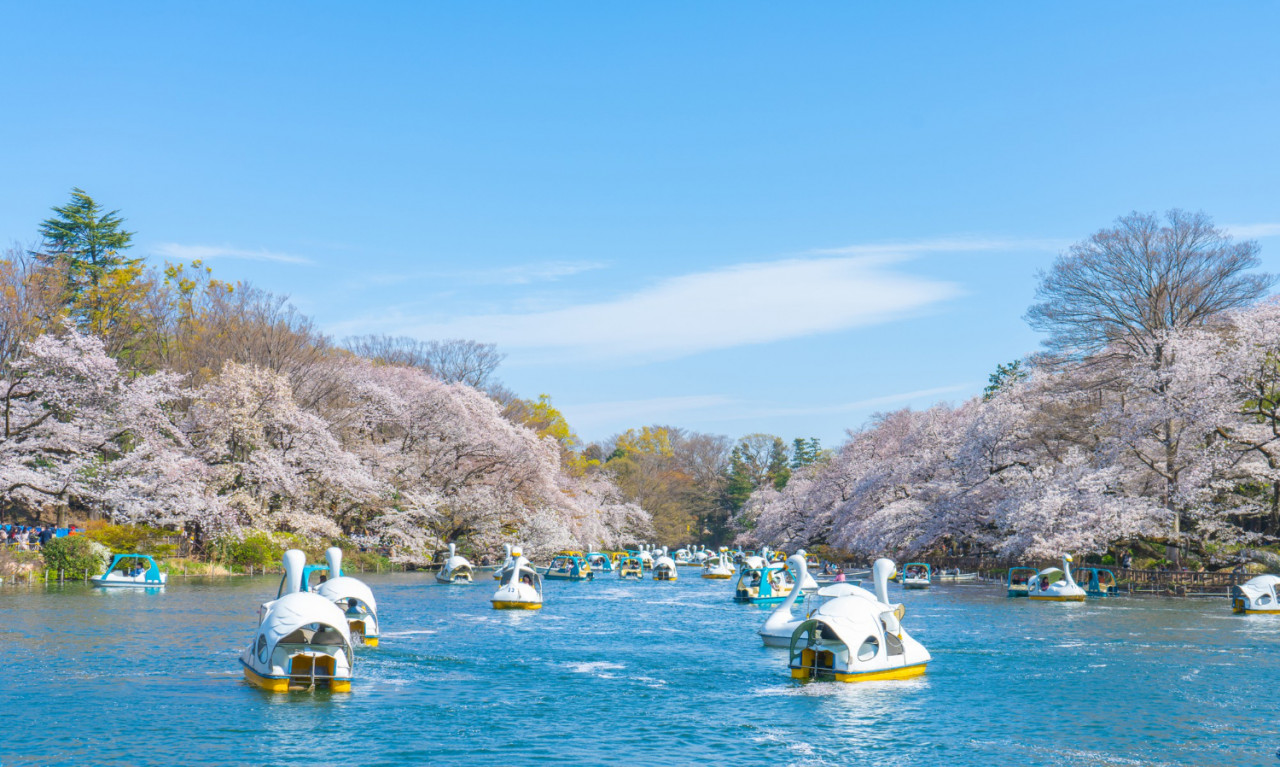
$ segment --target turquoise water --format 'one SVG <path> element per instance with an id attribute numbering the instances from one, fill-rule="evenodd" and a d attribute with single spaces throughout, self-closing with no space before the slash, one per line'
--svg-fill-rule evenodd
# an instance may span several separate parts
<path id="1" fill-rule="evenodd" d="M 90 589 L 80 585 L 2 587 L 4 667 L 0 696 L 1 765 L 247 765 L 552 764 L 917 765 L 1280 765 L 1276 690 L 1280 675 L 1280 617 L 1230 615 L 1227 601 L 1116 599 L 1074 605 L 1008 600 L 997 586 L 941 586 L 927 592 L 890 590 L 908 608 L 904 624 L 935 656 L 927 674 L 919 680 L 854 684 L 792 682 L 784 650 L 764 649 L 754 633 L 768 609 L 731 603 L 732 581 L 703 581 L 685 569 L 679 582 L 549 582 L 542 612 L 492 611 L 492 582 L 443 587 L 424 574 L 364 575 L 380 601 L 384 646 L 359 652 L 353 693 L 271 695 L 244 684 L 237 656 L 253 633 L 257 604 L 275 595 L 277 578 L 183 579 L 158 594 Z"/>

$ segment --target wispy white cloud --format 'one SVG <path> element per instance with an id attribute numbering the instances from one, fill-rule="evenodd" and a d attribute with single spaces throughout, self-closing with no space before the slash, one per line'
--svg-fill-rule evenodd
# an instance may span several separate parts
<path id="1" fill-rule="evenodd" d="M 736 413 L 728 418 L 733 420 L 791 416 L 823 415 L 870 411 L 879 408 L 896 405 L 903 405 L 919 401 L 936 402 L 945 395 L 974 389 L 974 384 L 957 384 L 948 386 L 898 393 L 843 403 L 805 407 L 783 407 L 755 410 L 748 412 Z"/>
<path id="2" fill-rule="evenodd" d="M 384 317 L 345 325 L 380 325 L 380 329 L 427 338 L 467 337 L 497 343 L 503 349 L 560 351 L 578 358 L 642 361 L 677 357 L 705 351 L 776 341 L 882 323 L 923 311 L 960 294 L 959 285 L 907 273 L 898 268 L 901 257 L 860 256 L 831 258 L 799 258 L 741 265 L 669 278 L 652 287 L 613 299 L 536 312 L 491 314 L 456 318 L 445 322 L 407 324 Z"/>
<path id="3" fill-rule="evenodd" d="M 1251 239 L 1276 236 L 1280 236 L 1280 223 L 1255 223 L 1251 224 L 1244 224 L 1228 225 L 1224 227 L 1233 237 L 1241 239 Z"/>
<path id="4" fill-rule="evenodd" d="M 860 244 L 817 249 L 810 252 L 821 255 L 911 255 L 932 253 L 965 252 L 1027 251 L 1058 251 L 1071 244 L 1071 240 L 1047 238 L 1008 238 L 973 236 L 953 236 L 948 237 Z"/>
<path id="5" fill-rule="evenodd" d="M 431 279 L 438 287 L 442 281 L 454 287 L 466 285 L 494 285 L 517 286 L 553 282 L 582 273 L 606 268 L 609 264 L 599 261 L 552 261 L 483 269 L 461 270 L 424 270 L 405 273 L 385 273 L 365 275 L 362 281 L 374 285 L 391 285 Z"/>
<path id="6" fill-rule="evenodd" d="M 519 265 L 458 273 L 461 278 L 478 283 L 487 284 L 520 285 L 554 281 L 586 272 L 606 268 L 607 262 L 580 262 L 554 261 L 550 262 Z"/>
<path id="7" fill-rule="evenodd" d="M 160 243 L 152 248 L 152 253 L 158 256 L 185 261 L 198 260 L 231 259 L 261 261 L 290 264 L 309 265 L 313 262 L 305 257 L 262 249 L 253 250 L 226 246 L 188 245 L 173 243 Z"/>
<path id="8" fill-rule="evenodd" d="M 711 409 L 718 409 L 735 404 L 735 400 L 721 395 L 691 395 L 564 405 L 559 407 L 576 428 L 587 430 L 620 422 L 635 424 L 665 421 L 674 414 Z"/>

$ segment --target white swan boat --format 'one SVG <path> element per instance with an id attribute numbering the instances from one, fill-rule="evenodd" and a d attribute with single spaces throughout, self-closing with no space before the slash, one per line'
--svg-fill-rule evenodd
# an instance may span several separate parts
<path id="1" fill-rule="evenodd" d="M 804 549 L 799 549 L 793 557 L 797 555 L 805 560 L 805 566 L 798 576 L 801 582 L 801 588 L 804 593 L 813 593 L 819 591 L 819 585 L 815 578 L 809 573 L 812 566 L 807 553 Z M 786 561 L 790 562 L 790 558 Z"/>
<path id="2" fill-rule="evenodd" d="M 757 633 L 761 636 L 764 645 L 771 647 L 789 647 L 791 638 L 799 624 L 811 616 L 824 604 L 834 599 L 851 596 L 870 599 L 873 595 L 857 583 L 841 582 L 823 586 L 812 594 L 793 587 L 782 604 L 775 608 Z M 787 563 L 796 573 L 797 580 L 801 580 L 809 564 L 805 556 L 798 554 L 789 558 Z M 793 607 L 802 599 L 804 617 L 796 617 Z M 884 600 L 887 600 L 887 579 Z"/>
<path id="3" fill-rule="evenodd" d="M 326 552 L 329 577 L 311 591 L 336 604 L 343 612 L 352 639 L 370 647 L 379 646 L 380 630 L 376 601 L 369 586 L 358 579 L 342 574 L 342 549 L 331 546 Z"/>
<path id="4" fill-rule="evenodd" d="M 701 577 L 708 579 L 731 579 L 736 571 L 731 557 L 725 550 L 707 557 L 703 563 Z"/>
<path id="5" fill-rule="evenodd" d="M 678 579 L 678 574 L 676 561 L 671 557 L 667 555 L 664 550 L 656 559 L 653 568 L 653 579 L 660 581 L 674 581 Z"/>
<path id="6" fill-rule="evenodd" d="M 517 555 L 512 567 L 503 571 L 503 576 L 500 586 L 491 599 L 493 609 L 515 609 L 532 610 L 541 609 L 543 602 L 542 578 L 523 556 Z"/>
<path id="7" fill-rule="evenodd" d="M 793 609 L 799 598 L 804 592 L 801 586 L 807 574 L 807 564 L 804 556 L 799 553 L 788 558 L 787 565 L 791 567 L 795 575 L 795 579 L 785 599 L 770 614 L 757 633 L 761 636 L 765 646 L 776 647 L 788 647 L 795 629 L 806 619 L 794 617 Z"/>
<path id="8" fill-rule="evenodd" d="M 1084 602 L 1086 598 L 1086 592 L 1074 581 L 1070 566 L 1073 557 L 1064 553 L 1062 561 L 1063 565 L 1062 569 L 1052 567 L 1043 569 L 1027 581 L 1027 597 L 1034 601 Z"/>
<path id="9" fill-rule="evenodd" d="M 504 549 L 505 555 L 501 566 L 494 571 L 493 576 L 495 580 L 501 580 L 504 572 L 511 567 L 514 561 L 513 556 L 513 547 L 509 544 L 504 544 Z"/>
<path id="10" fill-rule="evenodd" d="M 1232 608 L 1235 614 L 1271 614 L 1280 613 L 1280 576 L 1272 575 L 1259 575 L 1244 583 L 1231 588 Z"/>
<path id="11" fill-rule="evenodd" d="M 873 567 L 875 595 L 855 586 L 847 595 L 826 601 L 795 628 L 789 646 L 791 676 L 795 679 L 852 682 L 911 678 L 924 673 L 932 655 L 901 626 L 902 606 L 888 603 L 887 583 L 895 567 L 891 560 L 879 559 Z"/>
<path id="12" fill-rule="evenodd" d="M 302 573 L 306 557 L 300 550 L 289 550 L 284 554 L 285 592 L 278 598 L 261 606 L 255 637 L 240 658 L 246 680 L 258 687 L 275 693 L 301 689 L 312 690 L 321 685 L 334 692 L 345 692 L 351 689 L 354 658 L 347 620 L 340 608 L 320 594 L 307 592 L 302 589 Z"/>
<path id="13" fill-rule="evenodd" d="M 449 555 L 436 575 L 437 582 L 448 584 L 462 583 L 469 584 L 473 582 L 472 564 L 464 557 L 457 555 L 455 543 L 449 543 Z"/>

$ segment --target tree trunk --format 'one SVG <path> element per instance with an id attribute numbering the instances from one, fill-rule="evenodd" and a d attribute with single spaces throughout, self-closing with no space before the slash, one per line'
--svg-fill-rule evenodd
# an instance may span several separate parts
<path id="1" fill-rule="evenodd" d="M 1165 421 L 1165 438 L 1164 442 L 1166 455 L 1165 470 L 1165 506 L 1173 512 L 1173 545 L 1166 547 L 1166 557 L 1176 566 L 1181 566 L 1181 547 L 1182 543 L 1180 509 L 1176 508 L 1174 500 L 1176 493 L 1176 448 L 1172 432 L 1173 426 L 1171 421 Z"/>
<path id="2" fill-rule="evenodd" d="M 1280 530 L 1280 480 L 1273 482 L 1271 504 L 1271 510 L 1267 533 L 1271 535 L 1276 535 Z"/>

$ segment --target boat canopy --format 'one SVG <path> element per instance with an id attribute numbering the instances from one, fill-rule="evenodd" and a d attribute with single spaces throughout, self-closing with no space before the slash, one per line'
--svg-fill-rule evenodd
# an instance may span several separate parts
<path id="1" fill-rule="evenodd" d="M 344 576 L 327 580 L 316 588 L 314 593 L 333 603 L 354 598 L 365 605 L 372 612 L 377 613 L 376 602 L 371 590 L 365 583 L 355 578 Z"/>
<path id="2" fill-rule="evenodd" d="M 469 561 L 465 558 L 461 556 L 452 556 L 445 561 L 444 568 L 445 572 L 452 572 L 461 569 L 470 569 L 471 566 Z"/>
<path id="3" fill-rule="evenodd" d="M 531 576 L 531 583 L 541 594 L 542 588 L 542 577 L 534 568 L 528 565 L 527 561 L 521 558 L 517 560 L 517 565 L 502 572 L 503 576 L 500 582 L 500 586 L 505 587 L 517 576 Z"/>
<path id="4" fill-rule="evenodd" d="M 300 644 L 334 645 L 341 644 L 350 654 L 351 642 L 347 620 L 341 609 L 333 602 L 318 594 L 307 592 L 290 593 L 266 605 L 266 614 L 259 627 L 259 636 L 255 649 L 258 658 L 264 661 L 269 658 L 277 645 L 295 636 L 296 632 L 315 624 L 324 627 L 309 638 L 300 633 L 296 635 Z"/>
<path id="5" fill-rule="evenodd" d="M 162 578 L 157 564 L 152 556 L 144 554 L 116 554 L 106 570 L 106 574 L 112 573 L 123 560 L 139 560 L 147 563 L 146 572 L 146 580 L 151 581 L 158 581 Z"/>
<path id="6" fill-rule="evenodd" d="M 817 593 L 818 597 L 833 598 L 848 596 L 860 596 L 867 591 L 859 586 L 847 582 L 843 582 L 825 586 L 819 589 Z"/>
<path id="7" fill-rule="evenodd" d="M 1265 574 L 1254 577 L 1241 585 L 1250 586 L 1261 589 L 1270 589 L 1280 591 L 1280 576 Z"/>
<path id="8" fill-rule="evenodd" d="M 798 644 L 811 642 L 806 637 L 819 640 L 824 645 L 842 644 L 847 648 L 859 648 L 868 640 L 878 641 L 884 629 L 871 610 L 859 610 L 859 611 L 836 615 L 819 615 L 801 622 L 793 633 L 791 643 L 791 652 L 795 654 Z"/>

